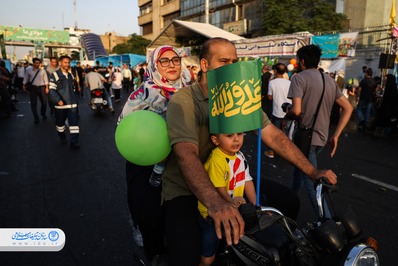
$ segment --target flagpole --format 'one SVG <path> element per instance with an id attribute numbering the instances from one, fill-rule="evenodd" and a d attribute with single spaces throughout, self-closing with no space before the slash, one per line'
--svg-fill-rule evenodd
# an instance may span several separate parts
<path id="1" fill-rule="evenodd" d="M 258 135 L 257 142 L 257 173 L 256 192 L 256 203 L 259 207 L 260 203 L 260 192 L 261 194 L 260 188 L 261 170 L 261 131 L 261 127 L 260 129 L 259 127 L 257 137 Z"/>

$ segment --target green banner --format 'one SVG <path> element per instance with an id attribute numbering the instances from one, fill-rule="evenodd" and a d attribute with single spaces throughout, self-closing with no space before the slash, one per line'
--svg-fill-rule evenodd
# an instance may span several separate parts
<path id="1" fill-rule="evenodd" d="M 7 58 L 6 53 L 5 42 L 4 38 L 4 34 L 0 34 L 0 48 L 1 58 L 3 59 L 7 59 L 6 56 Z"/>
<path id="2" fill-rule="evenodd" d="M 4 33 L 6 41 L 24 42 L 28 42 L 32 41 L 35 42 L 54 43 L 65 44 L 69 44 L 69 31 L 48 30 L 36 29 L 19 27 L 5 26 L 0 26 L 0 33 Z"/>
<path id="3" fill-rule="evenodd" d="M 39 58 L 39 59 L 43 60 L 44 56 L 44 49 L 45 47 L 43 42 L 35 42 L 34 45 L 35 57 Z"/>
<path id="4" fill-rule="evenodd" d="M 262 118 L 261 97 L 261 65 L 260 60 L 251 60 L 227 65 L 208 72 L 208 90 L 210 121 L 210 132 L 215 134 L 220 133 L 228 134 L 249 131 L 261 127 Z"/>

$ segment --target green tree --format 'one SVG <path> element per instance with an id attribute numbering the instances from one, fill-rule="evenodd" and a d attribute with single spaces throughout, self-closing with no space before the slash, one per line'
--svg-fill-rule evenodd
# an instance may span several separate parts
<path id="1" fill-rule="evenodd" d="M 264 34 L 267 35 L 286 34 L 302 31 L 316 32 L 327 31 L 334 31 L 343 30 L 343 23 L 346 18 L 341 14 L 337 14 L 334 10 L 334 6 L 324 0 L 263 0 L 264 15 L 263 16 L 263 26 Z"/>
<path id="2" fill-rule="evenodd" d="M 124 43 L 116 45 L 112 50 L 112 53 L 121 54 L 129 53 L 145 55 L 146 53 L 146 48 L 150 43 L 151 41 L 146 39 L 141 36 L 136 34 L 132 34 L 130 39 L 129 39 Z"/>

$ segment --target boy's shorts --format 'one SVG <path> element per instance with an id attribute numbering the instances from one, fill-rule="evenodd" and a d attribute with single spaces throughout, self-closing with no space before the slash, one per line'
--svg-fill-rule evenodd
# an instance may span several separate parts
<path id="1" fill-rule="evenodd" d="M 213 224 L 209 224 L 200 214 L 199 221 L 201 232 L 201 255 L 204 257 L 212 257 L 216 252 L 218 244 L 218 238 L 216 234 L 215 229 Z"/>

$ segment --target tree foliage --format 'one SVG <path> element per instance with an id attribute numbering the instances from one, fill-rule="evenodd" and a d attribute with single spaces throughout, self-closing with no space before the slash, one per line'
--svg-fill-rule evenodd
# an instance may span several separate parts
<path id="1" fill-rule="evenodd" d="M 334 11 L 334 6 L 324 0 L 264 0 L 263 3 L 264 12 L 263 21 L 263 29 L 265 35 L 287 34 L 302 31 L 308 31 L 312 33 L 326 31 L 334 31 L 343 30 L 343 23 L 346 18 L 345 15 L 339 14 Z"/>
<path id="2" fill-rule="evenodd" d="M 136 34 L 132 34 L 130 39 L 129 39 L 124 43 L 116 45 L 112 50 L 112 53 L 121 54 L 130 53 L 144 55 L 146 54 L 146 48 L 150 43 L 151 41 L 146 39 L 141 36 Z"/>

